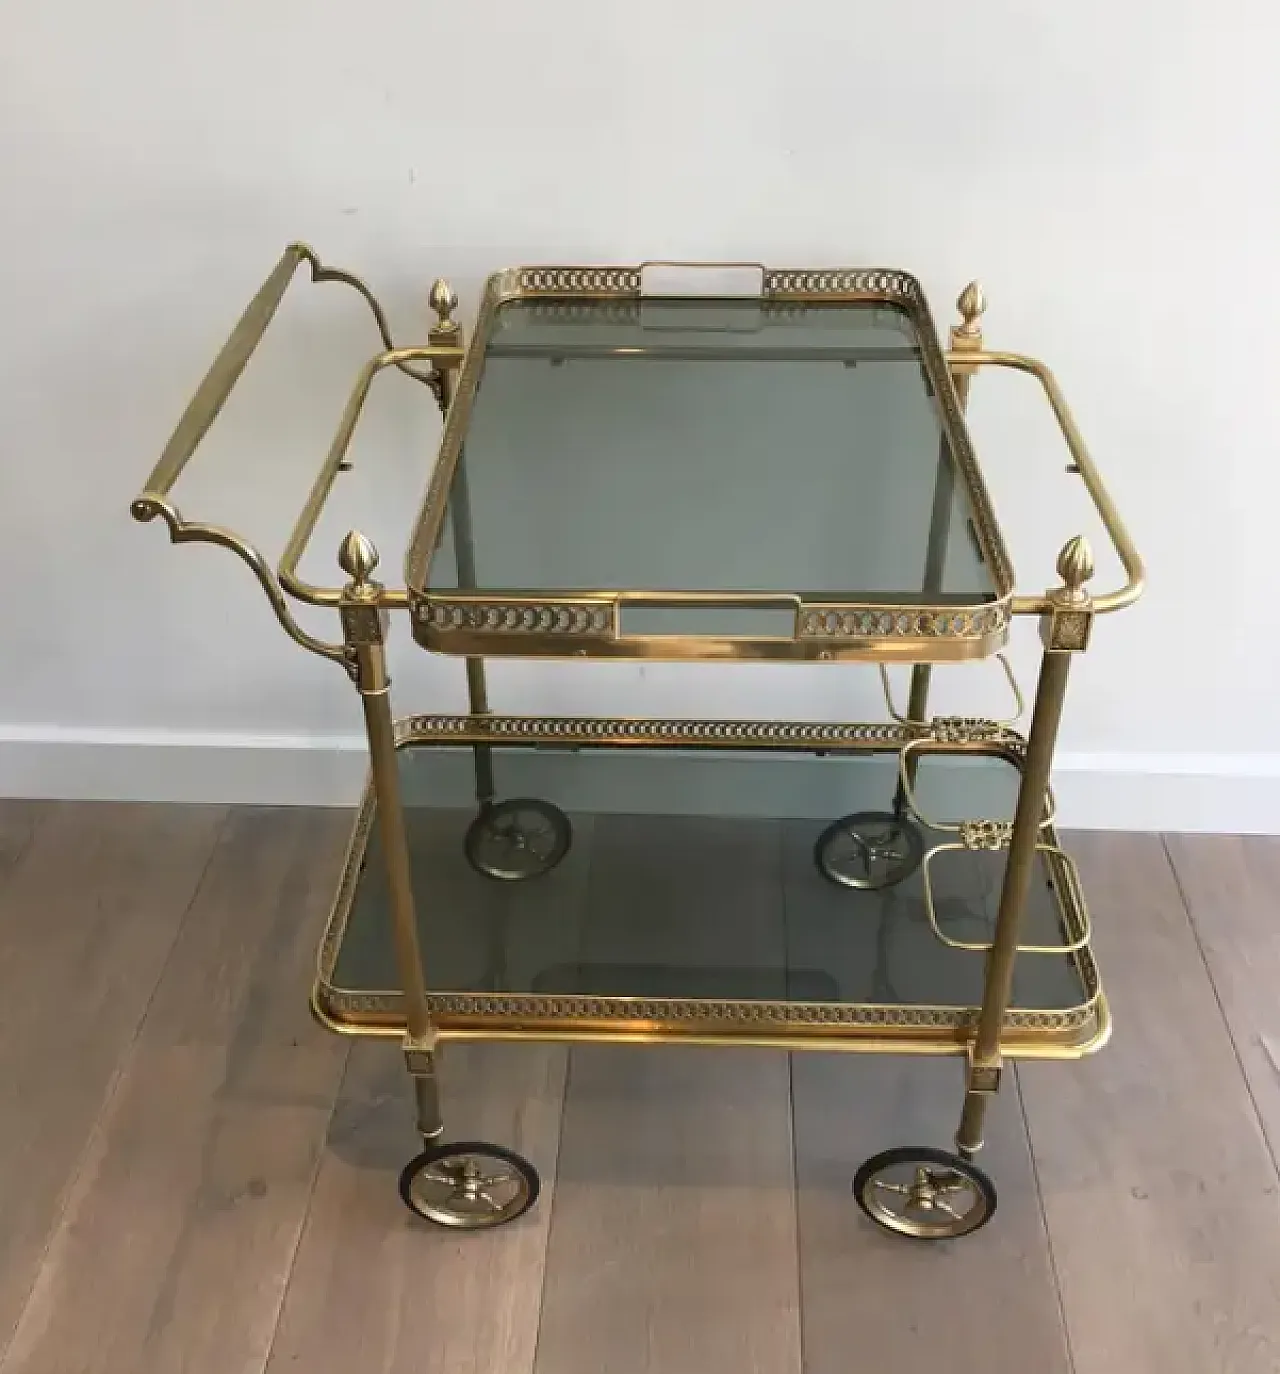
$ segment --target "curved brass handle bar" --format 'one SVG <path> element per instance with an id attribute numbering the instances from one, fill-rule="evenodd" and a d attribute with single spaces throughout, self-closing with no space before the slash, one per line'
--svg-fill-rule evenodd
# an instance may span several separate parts
<path id="1" fill-rule="evenodd" d="M 353 287 L 368 303 L 388 352 L 395 352 L 384 312 L 365 283 L 348 272 L 324 266 L 309 246 L 299 242 L 288 245 L 275 267 L 246 308 L 188 404 L 145 484 L 143 496 L 160 497 L 167 495 L 226 402 L 270 324 L 298 267 L 305 261 L 310 267 L 313 282 L 338 281 Z M 430 375 L 407 366 L 407 360 L 397 357 L 394 364 L 429 385 Z"/>
<path id="2" fill-rule="evenodd" d="M 168 500 L 145 492 L 131 503 L 131 515 L 141 522 L 148 522 L 158 517 L 162 518 L 167 526 L 172 543 L 208 543 L 230 550 L 243 560 L 254 574 L 266 595 L 279 622 L 291 639 L 305 649 L 327 659 L 341 663 L 350 671 L 345 645 L 326 642 L 308 633 L 295 620 L 267 561 L 262 553 L 233 532 L 221 526 L 186 521 Z"/>
<path id="3" fill-rule="evenodd" d="M 188 404 L 130 512 L 143 523 L 161 516 L 167 524 L 172 543 L 203 542 L 229 549 L 247 563 L 261 585 L 282 627 L 301 647 L 335 661 L 346 662 L 343 646 L 324 642 L 303 630 L 289 610 L 280 585 L 261 552 L 225 527 L 186 521 L 166 498 L 221 411 L 273 319 L 300 264 L 308 264 L 313 282 L 339 282 L 354 288 L 368 304 L 386 351 L 377 359 L 379 366 L 393 365 L 425 384 L 433 385 L 433 373 L 409 366 L 413 358 L 429 357 L 440 366 L 458 366 L 462 350 L 395 350 L 385 313 L 367 285 L 351 273 L 324 265 L 309 246 L 297 241 L 287 246 L 279 261 L 249 303 Z M 407 604 L 405 593 L 388 593 L 388 600 Z M 317 508 L 311 515 L 312 527 L 319 512 Z"/>
<path id="4" fill-rule="evenodd" d="M 1144 564 L 1088 450 L 1055 377 L 1045 364 L 1028 356 L 1007 352 L 952 350 L 945 355 L 949 366 L 956 369 L 984 366 L 1004 367 L 1032 375 L 1041 383 L 1070 452 L 1075 467 L 1081 477 L 1128 578 L 1122 588 L 1092 598 L 1091 609 L 1098 615 L 1124 609 L 1136 602 L 1144 591 L 1145 575 Z M 1052 610 L 1052 604 L 1046 596 L 1013 596 L 1012 613 L 1041 615 Z"/>
<path id="5" fill-rule="evenodd" d="M 1007 655 L 998 651 L 993 657 L 999 662 L 1012 693 L 1015 712 L 1010 717 L 991 720 L 992 724 L 999 727 L 1007 727 L 1015 725 L 1025 713 L 1026 707 L 1025 699 Z M 878 665 L 883 695 L 888 713 L 895 722 L 908 728 L 927 731 L 930 727 L 930 719 L 911 719 L 907 713 L 898 711 L 894 702 L 892 685 L 886 663 L 880 661 Z"/>
<path id="6" fill-rule="evenodd" d="M 371 310 L 385 350 L 393 353 L 396 349 L 384 310 L 366 283 L 359 277 L 342 269 L 324 266 L 309 247 L 302 243 L 290 246 L 301 251 L 311 268 L 312 283 L 337 282 L 350 286 L 362 296 Z M 434 376 L 432 370 L 424 371 L 411 366 L 405 359 L 397 359 L 392 362 L 400 371 L 429 386 L 434 386 Z"/>
<path id="7" fill-rule="evenodd" d="M 278 567 L 279 582 L 291 596 L 308 604 L 333 607 L 341 603 L 341 589 L 320 587 L 301 578 L 297 570 L 339 473 L 348 468 L 347 454 L 361 413 L 373 381 L 380 371 L 390 366 L 405 370 L 411 360 L 430 360 L 436 367 L 448 369 L 460 365 L 465 350 L 449 345 L 428 344 L 387 350 L 371 359 L 362 367 L 345 407 L 327 454 L 283 552 Z M 410 603 L 406 590 L 383 588 L 375 603 L 383 609 L 406 609 Z"/>

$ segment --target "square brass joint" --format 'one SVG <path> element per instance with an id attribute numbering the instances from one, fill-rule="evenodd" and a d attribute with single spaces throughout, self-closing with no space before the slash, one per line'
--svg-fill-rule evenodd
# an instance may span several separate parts
<path id="1" fill-rule="evenodd" d="M 994 1062 L 978 1064 L 971 1060 L 968 1067 L 966 1088 L 969 1092 L 987 1095 L 993 1095 L 998 1092 L 1002 1073 L 1002 1063 L 998 1060 Z"/>
<path id="2" fill-rule="evenodd" d="M 389 613 L 374 604 L 363 604 L 357 600 L 344 600 L 339 607 L 344 641 L 351 646 L 383 644 L 389 627 Z"/>
<path id="3" fill-rule="evenodd" d="M 1067 653 L 1083 652 L 1088 646 L 1092 631 L 1094 613 L 1090 605 L 1059 604 L 1041 618 L 1040 631 L 1043 644 L 1048 652 Z"/>
<path id="4" fill-rule="evenodd" d="M 438 1038 L 435 1032 L 431 1031 L 425 1036 L 416 1039 L 406 1034 L 402 1047 L 407 1070 L 412 1077 L 432 1078 L 435 1073 L 436 1046 Z"/>

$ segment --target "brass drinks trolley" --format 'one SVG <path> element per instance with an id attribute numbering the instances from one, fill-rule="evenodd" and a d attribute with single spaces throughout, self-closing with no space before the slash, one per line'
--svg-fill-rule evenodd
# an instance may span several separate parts
<path id="1" fill-rule="evenodd" d="M 363 705 L 372 770 L 319 956 L 311 1006 L 331 1030 L 399 1040 L 414 1087 L 424 1151 L 404 1168 L 400 1192 L 416 1214 L 464 1230 L 502 1224 L 526 1211 L 539 1191 L 534 1165 L 498 1144 L 444 1142 L 435 1061 L 446 1040 L 618 1041 L 964 1056 L 966 1082 L 954 1153 L 924 1144 L 893 1147 L 860 1166 L 853 1191 L 870 1219 L 917 1239 L 965 1235 L 991 1217 L 995 1188 L 973 1161 L 1006 1058 L 1077 1058 L 1103 1045 L 1111 1029 L 1078 875 L 1055 835 L 1049 774 L 1071 658 L 1088 647 L 1094 618 L 1133 604 L 1144 569 L 1048 369 L 1032 358 L 983 350 L 980 289 L 966 288 L 944 353 L 917 280 L 894 269 L 775 270 L 748 264 L 517 268 L 490 277 L 468 347 L 443 281 L 429 295 L 435 321 L 423 346 L 397 347 L 369 288 L 298 243 L 288 248 L 218 355 L 131 511 L 138 520 L 164 519 L 173 541 L 221 544 L 247 562 L 291 639 L 348 672 Z M 344 282 L 367 300 L 384 347 L 364 365 L 278 568 L 229 529 L 186 521 L 168 495 L 227 398 L 303 263 L 315 282 Z M 875 665 L 884 680 L 887 715 L 871 723 L 505 715 L 490 708 L 484 660 L 501 657 Z M 963 420 L 971 377 L 982 367 L 1014 368 L 1038 379 L 1127 576 L 1119 590 L 1091 595 L 1092 555 L 1084 537 L 1071 538 L 1057 559 L 1060 586 L 1019 594 Z M 443 435 L 409 547 L 403 589 L 382 585 L 372 543 L 354 531 L 340 545 L 341 587 L 308 583 L 298 567 L 348 454 L 371 384 L 389 368 L 427 386 L 444 415 Z M 384 647 L 391 611 L 403 611 L 421 647 L 465 659 L 468 712 L 393 718 Z M 929 716 L 930 681 L 939 665 L 992 661 L 1014 705 L 1003 715 Z M 1035 618 L 1044 644 L 1027 733 L 1015 728 L 1023 703 L 1001 651 L 1015 616 Z M 299 626 L 289 600 L 336 610 L 342 636 L 326 643 Z M 895 707 L 889 669 L 910 670 L 906 704 Z"/>

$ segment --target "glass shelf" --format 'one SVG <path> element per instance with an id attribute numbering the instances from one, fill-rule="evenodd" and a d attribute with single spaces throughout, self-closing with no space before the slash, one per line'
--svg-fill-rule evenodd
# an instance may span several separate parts
<path id="1" fill-rule="evenodd" d="M 500 276 L 492 281 L 451 408 L 438 464 L 405 569 L 417 637 L 427 648 L 453 653 L 669 657 L 817 658 L 882 655 L 931 661 L 983 656 L 1004 643 L 1012 576 L 919 284 L 904 274 L 869 272 L 864 292 L 715 299 L 524 293 Z"/>
<path id="2" fill-rule="evenodd" d="M 416 745 L 399 752 L 425 973 L 442 1030 L 450 1027 L 450 1011 L 498 1021 L 517 1012 L 524 1025 L 544 1014 L 581 1019 L 589 1002 L 618 999 L 650 1003 L 651 1020 L 689 1000 L 722 1004 L 729 1019 L 761 1013 L 786 1020 L 788 1006 L 820 1004 L 866 1034 L 885 1024 L 914 1032 L 913 1009 L 929 1009 L 922 1028 L 947 1036 L 964 1028 L 981 1000 L 984 959 L 942 944 L 929 927 L 918 868 L 895 886 L 867 892 L 834 885 L 815 866 L 814 844 L 833 818 L 850 813 L 893 810 L 897 773 L 895 753 L 743 754 L 645 749 L 491 748 L 499 798 L 536 797 L 562 808 L 572 822 L 572 846 L 551 872 L 520 881 L 498 881 L 471 868 L 464 841 L 476 815 L 471 750 Z M 320 1000 L 332 1015 L 396 1012 L 389 904 L 375 816 L 366 846 L 358 845 L 355 888 L 330 933 Z M 1019 774 L 1010 759 L 974 752 L 924 754 L 915 788 L 922 807 L 937 820 L 1012 816 Z M 1091 1025 L 1096 973 L 1087 953 L 1022 956 L 1016 968 L 1012 1017 L 1051 1022 L 1072 1035 Z M 1006 856 L 999 851 L 947 855 L 932 874 L 939 922 L 946 935 L 972 943 L 990 940 Z M 1084 916 L 1061 867 L 1046 857 L 1029 900 L 1023 931 L 1024 942 L 1051 945 L 1074 940 Z M 924 848 L 955 839 L 951 833 L 923 830 Z"/>
<path id="3" fill-rule="evenodd" d="M 922 599 L 935 484 L 944 482 L 949 517 L 940 584 L 929 591 L 961 605 L 991 599 L 996 591 L 968 528 L 967 496 L 956 482 L 913 324 L 903 311 L 865 303 L 807 307 L 775 318 L 754 301 L 663 302 L 657 319 L 637 308 L 633 319 L 618 320 L 607 302 L 584 307 L 573 325 L 546 322 L 538 302 L 511 301 L 498 310 L 449 502 L 468 484 L 475 581 L 459 568 L 453 530 L 448 527 L 428 571 L 431 589 L 634 589 L 800 593 L 823 599 L 835 593 L 897 604 Z"/>

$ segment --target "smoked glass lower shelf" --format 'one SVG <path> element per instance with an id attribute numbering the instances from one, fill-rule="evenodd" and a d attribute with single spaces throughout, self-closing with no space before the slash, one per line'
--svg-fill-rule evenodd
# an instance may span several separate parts
<path id="1" fill-rule="evenodd" d="M 862 889 L 840 885 L 820 871 L 814 851 L 833 819 L 851 814 L 893 816 L 899 775 L 897 751 L 762 752 L 508 743 L 489 746 L 497 802 L 532 798 L 563 811 L 569 831 L 539 837 L 544 855 L 569 844 L 549 871 L 512 881 L 478 871 L 476 848 L 476 753 L 425 729 L 399 755 L 423 964 L 435 1022 L 445 1038 L 708 1039 L 833 1048 L 957 1052 L 971 1035 L 982 996 L 985 956 L 943 942 L 989 942 L 1005 866 L 1004 851 L 950 849 L 928 859 L 937 929 L 928 917 L 921 865 L 885 887 Z M 1048 848 L 1040 856 L 1023 926 L 1022 943 L 1077 950 L 1019 955 L 1004 1036 L 1007 1053 L 1066 1057 L 1094 1048 L 1109 1026 L 1074 868 Z M 365 797 L 337 902 L 323 942 L 314 1005 L 323 1019 L 349 1032 L 394 1033 L 403 1023 L 381 840 L 372 800 Z M 1018 750 L 932 747 L 920 759 L 914 801 L 934 825 L 913 818 L 921 854 L 958 838 L 940 826 L 965 818 L 1009 819 L 1016 799 Z M 556 813 L 532 809 L 537 825 Z"/>

